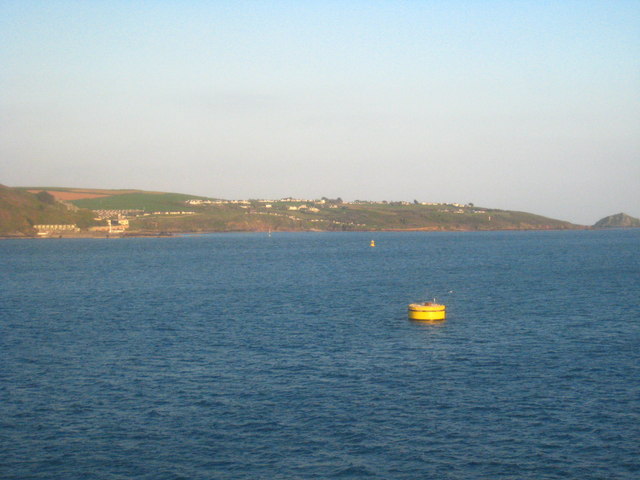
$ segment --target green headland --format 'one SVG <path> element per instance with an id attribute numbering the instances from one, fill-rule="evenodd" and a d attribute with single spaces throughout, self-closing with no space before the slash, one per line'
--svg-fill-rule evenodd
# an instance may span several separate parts
<path id="1" fill-rule="evenodd" d="M 0 235 L 24 237 L 47 236 L 95 236 L 150 235 L 215 232 L 308 231 L 456 231 L 582 229 L 587 227 L 530 213 L 497 209 L 469 204 L 450 204 L 410 201 L 362 201 L 344 202 L 341 198 L 299 199 L 291 198 L 228 200 L 183 194 L 134 190 L 115 190 L 48 187 L 25 187 L 13 188 L 0 186 Z M 64 229 L 63 224 L 76 226 Z"/>

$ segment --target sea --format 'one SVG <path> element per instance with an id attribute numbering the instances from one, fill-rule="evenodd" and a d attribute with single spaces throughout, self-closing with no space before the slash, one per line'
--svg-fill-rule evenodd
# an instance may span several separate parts
<path id="1" fill-rule="evenodd" d="M 489 479 L 640 479 L 640 229 L 593 231 L 293 233 L 227 233 L 160 238 L 0 240 L 0 479 Z M 407 304 L 434 299 L 447 306 L 447 319 L 434 324 L 408 320 Z"/>

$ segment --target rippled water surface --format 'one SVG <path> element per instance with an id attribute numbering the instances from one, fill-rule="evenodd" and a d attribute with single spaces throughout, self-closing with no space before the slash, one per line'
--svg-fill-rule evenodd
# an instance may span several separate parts
<path id="1" fill-rule="evenodd" d="M 152 239 L 0 241 L 0 477 L 4 479 L 313 479 L 342 478 L 414 479 L 640 479 L 640 229 L 624 231 L 465 233 L 234 234 Z M 448 320 L 438 324 L 413 323 L 406 319 L 406 304 L 434 296 L 448 306 Z"/>

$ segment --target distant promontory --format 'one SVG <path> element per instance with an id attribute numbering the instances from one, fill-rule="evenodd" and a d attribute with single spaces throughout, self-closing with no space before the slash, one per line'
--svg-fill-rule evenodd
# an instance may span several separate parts
<path id="1" fill-rule="evenodd" d="M 594 224 L 594 228 L 636 228 L 640 227 L 640 219 L 633 217 L 624 213 L 620 213 L 608 216 L 600 220 Z"/>

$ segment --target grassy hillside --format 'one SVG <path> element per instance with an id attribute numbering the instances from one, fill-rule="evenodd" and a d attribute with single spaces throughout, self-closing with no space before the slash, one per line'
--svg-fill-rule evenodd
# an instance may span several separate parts
<path id="1" fill-rule="evenodd" d="M 142 210 L 148 212 L 186 210 L 187 208 L 185 201 L 192 199 L 198 199 L 203 197 L 173 193 L 139 192 L 130 192 L 120 193 L 102 197 L 72 200 L 72 203 L 82 208 L 88 208 L 93 210 L 106 209 L 112 210 L 129 209 Z"/>
<path id="2" fill-rule="evenodd" d="M 93 223 L 93 215 L 91 211 L 87 210 L 69 209 L 69 207 L 57 201 L 50 195 L 40 193 L 31 193 L 20 189 L 10 188 L 0 184 L 0 235 L 7 236 L 33 236 L 36 232 L 32 225 L 43 224 L 74 224 L 81 228 L 86 228 Z"/>
<path id="3" fill-rule="evenodd" d="M 517 229 L 571 229 L 580 227 L 567 222 L 551 219 L 530 213 L 463 207 L 367 203 L 334 205 L 303 202 L 274 202 L 268 203 L 252 201 L 245 204 L 231 204 L 192 206 L 187 208 L 197 214 L 184 216 L 158 215 L 140 218 L 132 221 L 132 227 L 148 231 L 156 229 L 170 232 L 191 231 L 306 231 L 310 230 L 337 231 L 402 230 L 494 230 Z M 302 204 L 308 207 L 299 209 Z"/>

